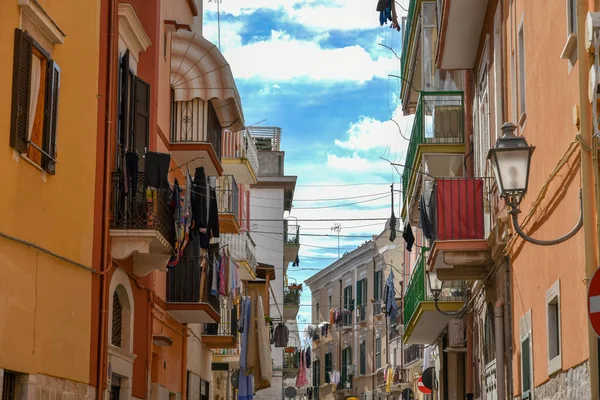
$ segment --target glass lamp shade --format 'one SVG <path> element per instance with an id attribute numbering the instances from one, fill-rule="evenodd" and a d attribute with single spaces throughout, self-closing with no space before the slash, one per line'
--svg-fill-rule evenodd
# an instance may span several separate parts
<path id="1" fill-rule="evenodd" d="M 433 271 L 428 271 L 427 274 L 429 286 L 431 292 L 435 298 L 439 297 L 443 287 L 443 281 L 439 280 L 437 277 L 437 273 L 434 269 Z"/>
<path id="2" fill-rule="evenodd" d="M 507 123 L 503 125 L 504 136 L 497 140 L 495 147 L 489 150 L 488 159 L 491 161 L 496 181 L 499 188 L 501 197 L 519 202 L 523 195 L 527 192 L 531 158 L 535 147 L 529 146 L 523 137 L 517 137 L 512 133 L 516 127 L 512 124 Z"/>

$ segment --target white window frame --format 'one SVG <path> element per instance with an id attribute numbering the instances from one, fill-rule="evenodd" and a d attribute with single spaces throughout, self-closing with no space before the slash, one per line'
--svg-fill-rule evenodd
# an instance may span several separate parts
<path id="1" fill-rule="evenodd" d="M 477 108 L 475 113 L 477 116 L 477 128 L 475 142 L 476 161 L 475 170 L 476 176 L 482 177 L 486 176 L 487 166 L 487 153 L 490 147 L 490 73 L 489 68 L 490 64 L 489 55 L 489 49 L 490 37 L 487 35 L 478 71 L 476 83 Z"/>
<path id="2" fill-rule="evenodd" d="M 519 324 L 520 337 L 519 348 L 519 352 L 521 352 L 523 342 L 529 338 L 529 349 L 530 371 L 529 370 L 530 378 L 530 386 L 528 400 L 534 400 L 534 369 L 532 331 L 532 327 L 531 308 L 521 317 Z M 521 394 L 521 398 L 523 398 L 523 377 L 524 375 L 523 372 L 522 355 L 521 353 L 519 362 L 520 366 L 520 370 L 521 378 L 520 384 Z"/>
<path id="3" fill-rule="evenodd" d="M 519 124 L 522 128 L 525 122 L 527 109 L 526 106 L 526 72 L 525 47 L 524 24 L 524 18 L 522 16 L 517 35 L 517 50 L 518 58 L 517 56 L 518 78 L 518 102 Z"/>
<path id="4" fill-rule="evenodd" d="M 504 123 L 503 118 L 504 97 L 502 79 L 502 65 L 503 61 L 502 56 L 502 13 L 501 2 L 499 2 L 495 13 L 494 20 L 493 43 L 493 62 L 494 84 L 494 99 L 495 105 L 494 109 L 495 113 L 495 128 L 492 140 L 495 142 L 500 135 L 501 127 Z"/>
<path id="5" fill-rule="evenodd" d="M 560 280 L 558 280 L 546 291 L 546 305 L 547 327 L 548 363 L 548 374 L 549 376 L 561 370 L 562 368 L 562 337 L 561 320 L 562 322 L 561 314 L 560 291 Z M 550 354 L 551 338 L 552 332 L 556 332 L 558 337 L 557 336 L 558 355 L 552 358 Z M 550 306 L 555 304 L 557 313 L 556 317 L 556 321 L 552 321 L 550 317 Z"/>

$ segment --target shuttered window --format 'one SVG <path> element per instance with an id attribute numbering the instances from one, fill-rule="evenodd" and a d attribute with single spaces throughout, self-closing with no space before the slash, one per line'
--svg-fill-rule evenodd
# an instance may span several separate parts
<path id="1" fill-rule="evenodd" d="M 357 306 L 361 306 L 366 304 L 367 300 L 367 282 L 366 278 L 363 279 L 358 281 L 357 284 Z"/>
<path id="2" fill-rule="evenodd" d="M 58 65 L 40 45 L 35 42 L 29 34 L 17 28 L 15 31 L 11 115 L 10 145 L 19 152 L 51 174 L 55 174 L 57 151 L 57 129 L 60 83 L 60 69 Z"/>
<path id="3" fill-rule="evenodd" d="M 527 335 L 521 342 L 521 355 L 522 391 L 522 399 L 531 399 L 531 389 L 532 378 L 531 374 L 532 370 L 531 365 L 531 336 Z"/>
<path id="4" fill-rule="evenodd" d="M 348 380 L 348 366 L 352 365 L 352 349 L 350 346 L 345 348 L 342 352 L 342 364 L 341 379 L 341 383 L 345 384 Z"/>
<path id="5" fill-rule="evenodd" d="M 325 356 L 325 381 L 326 383 L 330 383 L 330 374 L 333 370 L 332 365 L 332 353 L 326 353 Z"/>
<path id="6" fill-rule="evenodd" d="M 374 275 L 374 300 L 380 300 L 382 296 L 382 271 L 376 271 Z"/>
<path id="7" fill-rule="evenodd" d="M 381 350 L 381 338 L 377 336 L 375 343 L 375 355 L 376 363 L 375 367 L 377 371 L 379 369 L 382 367 Z"/>
<path id="8" fill-rule="evenodd" d="M 366 343 L 363 339 L 360 344 L 360 375 L 366 375 Z"/>
<path id="9" fill-rule="evenodd" d="M 119 123 L 117 139 L 117 156 L 118 160 L 122 160 L 125 152 L 136 152 L 138 155 L 138 171 L 143 172 L 145 167 L 144 158 L 141 156 L 146 153 L 149 144 L 150 110 L 150 86 L 148 83 L 136 76 L 130 68 L 130 54 L 128 49 L 121 58 L 119 80 Z"/>
<path id="10" fill-rule="evenodd" d="M 320 386 L 321 382 L 320 377 L 320 360 L 315 360 L 313 363 L 313 371 L 312 369 L 313 375 L 313 382 L 312 387 L 316 387 Z"/>

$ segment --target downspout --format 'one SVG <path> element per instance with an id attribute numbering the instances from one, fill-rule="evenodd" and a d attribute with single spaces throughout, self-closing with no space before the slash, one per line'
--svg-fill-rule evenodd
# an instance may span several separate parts
<path id="1" fill-rule="evenodd" d="M 508 345 L 508 356 L 509 354 L 508 363 L 508 369 L 509 399 L 513 399 L 514 397 L 513 363 L 513 346 L 512 311 L 512 299 L 511 284 L 510 267 L 511 266 L 509 257 L 505 257 L 506 271 L 506 293 L 505 297 L 506 301 L 506 318 Z"/>
<path id="2" fill-rule="evenodd" d="M 116 32 L 117 0 L 109 0 L 107 55 L 107 70 L 106 107 L 106 116 L 104 150 L 103 214 L 102 221 L 102 239 L 101 243 L 102 249 L 100 269 L 100 299 L 99 328 L 100 334 L 98 348 L 98 370 L 96 393 L 96 399 L 104 399 L 103 392 L 106 384 L 107 364 L 107 293 L 108 288 L 106 274 L 110 268 L 112 262 L 109 252 L 109 243 L 111 176 L 110 172 L 111 164 L 111 147 L 113 135 L 113 112 L 115 96 L 114 90 L 115 84 L 114 70 L 113 66 L 115 50 Z"/>
<path id="3" fill-rule="evenodd" d="M 497 386 L 497 399 L 506 399 L 505 390 L 505 365 L 504 342 L 504 320 L 503 311 L 504 301 L 500 298 L 495 305 L 495 328 L 496 362 L 496 379 L 498 383 Z"/>
<path id="4" fill-rule="evenodd" d="M 153 290 L 148 292 L 147 322 L 148 346 L 146 368 L 147 368 L 146 373 L 145 398 L 150 399 L 151 383 L 152 357 L 153 337 L 153 320 L 154 298 L 155 294 Z"/>
<path id="5" fill-rule="evenodd" d="M 473 320 L 474 318 L 472 312 L 467 315 L 467 354 L 466 361 L 467 365 L 466 378 L 466 399 L 473 399 L 474 395 L 473 390 L 473 361 L 472 363 L 473 355 Z"/>
<path id="6" fill-rule="evenodd" d="M 188 332 L 188 328 L 187 324 L 183 324 L 182 331 L 183 335 L 182 342 L 182 347 L 181 370 L 181 399 L 186 400 L 186 395 L 187 365 L 187 346 Z"/>
<path id="7" fill-rule="evenodd" d="M 593 162 L 590 151 L 586 150 L 592 142 L 592 132 L 590 124 L 591 118 L 589 101 L 587 97 L 588 83 L 588 74 L 590 67 L 590 61 L 585 42 L 585 22 L 588 10 L 588 0 L 577 0 L 577 33 L 578 37 L 577 46 L 579 83 L 580 123 L 581 169 L 583 210 L 584 220 L 583 226 L 584 240 L 584 252 L 586 284 L 598 267 L 596 228 L 595 224 L 596 214 L 594 197 Z M 598 399 L 598 365 L 597 346 L 598 338 L 588 323 L 589 373 L 592 399 Z"/>
<path id="8" fill-rule="evenodd" d="M 372 394 L 371 398 L 374 398 L 377 389 L 376 382 L 377 369 L 376 362 L 376 338 L 375 332 L 373 329 L 372 335 L 373 333 L 372 339 L 373 337 L 372 343 L 373 341 L 373 353 L 372 351 L 373 356 L 372 358 L 373 364 L 372 385 Z M 376 269 L 376 266 L 375 259 L 373 259 L 373 271 L 377 270 Z M 386 340 L 389 344 L 389 339 L 387 335 L 387 329 L 386 331 Z"/>

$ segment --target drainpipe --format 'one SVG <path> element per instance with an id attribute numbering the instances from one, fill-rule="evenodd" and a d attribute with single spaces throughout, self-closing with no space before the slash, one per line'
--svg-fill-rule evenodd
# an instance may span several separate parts
<path id="1" fill-rule="evenodd" d="M 496 355 L 496 370 L 497 390 L 497 398 L 502 400 L 506 399 L 505 391 L 505 366 L 504 343 L 504 322 L 503 310 L 504 303 L 502 299 L 499 299 L 495 305 L 495 333 Z"/>
<path id="2" fill-rule="evenodd" d="M 514 398 L 513 364 L 513 346 L 512 309 L 511 292 L 510 257 L 505 257 L 506 271 L 506 322 L 508 333 L 507 331 L 508 355 L 508 368 L 509 400 Z"/>
<path id="3" fill-rule="evenodd" d="M 473 313 L 469 313 L 467 317 L 467 354 L 466 361 L 467 365 L 466 378 L 466 399 L 473 399 L 473 361 L 472 363 L 473 355 Z"/>
<path id="4" fill-rule="evenodd" d="M 584 253 L 586 284 L 596 270 L 598 264 L 597 251 L 596 247 L 597 243 L 595 222 L 596 214 L 594 197 L 593 164 L 591 153 L 584 147 L 591 145 L 592 141 L 590 106 L 587 96 L 588 84 L 588 75 L 590 67 L 590 60 L 585 43 L 585 22 L 588 10 L 588 0 L 577 0 L 577 31 L 578 36 L 577 47 L 579 83 L 580 123 L 581 145 L 581 173 L 583 196 L 582 195 L 584 221 L 583 225 L 584 241 Z M 588 323 L 589 372 L 591 388 L 591 399 L 598 399 L 598 366 L 597 345 L 598 339 Z"/>
<path id="5" fill-rule="evenodd" d="M 116 49 L 116 38 L 117 0 L 109 0 L 108 20 L 107 63 L 106 111 L 105 135 L 104 144 L 104 165 L 102 235 L 101 245 L 102 249 L 100 269 L 100 298 L 98 358 L 96 399 L 104 398 L 103 392 L 106 384 L 107 364 L 107 293 L 108 288 L 106 274 L 110 269 L 112 262 L 109 252 L 110 205 L 111 181 L 110 169 L 111 165 L 111 148 L 114 128 L 113 123 L 113 113 L 115 106 L 115 95 L 114 90 L 116 84 L 114 70 L 114 57 Z"/>
<path id="6" fill-rule="evenodd" d="M 183 331 L 182 346 L 181 371 L 181 399 L 186 400 L 186 395 L 187 395 L 186 391 L 187 369 L 187 350 L 188 328 L 188 324 L 182 324 L 183 326 L 182 333 Z"/>

